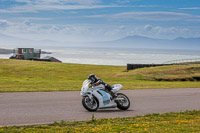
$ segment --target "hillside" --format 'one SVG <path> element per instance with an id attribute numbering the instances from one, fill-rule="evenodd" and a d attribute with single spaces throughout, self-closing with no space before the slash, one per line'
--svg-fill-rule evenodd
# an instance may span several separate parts
<path id="1" fill-rule="evenodd" d="M 152 49 L 170 49 L 189 50 L 200 50 L 200 38 L 183 38 L 181 37 L 173 39 L 164 39 L 152 38 L 140 36 L 129 36 L 119 39 L 110 41 L 98 42 L 85 42 L 80 44 L 83 44 L 84 46 L 97 47 L 112 47 L 117 48 L 115 47 L 124 48 L 133 48 Z M 78 45 L 78 43 L 74 43 L 74 45 Z"/>
<path id="2" fill-rule="evenodd" d="M 181 37 L 173 39 L 174 40 L 166 39 L 151 38 L 140 36 L 128 36 L 120 39 L 107 42 L 102 43 L 105 44 L 107 44 L 107 46 L 112 46 L 133 48 L 143 48 L 160 49 L 175 49 L 196 50 L 200 50 L 200 38 L 183 38 Z"/>
<path id="3" fill-rule="evenodd" d="M 181 79 L 188 79 L 194 77 L 200 77 L 200 65 L 196 64 L 173 66 L 167 66 L 151 68 L 144 68 L 126 72 L 126 67 L 120 66 L 108 66 L 90 65 L 72 64 L 62 63 L 40 62 L 35 61 L 13 60 L 8 60 L 0 59 L 0 92 L 35 91 L 55 91 L 76 90 L 80 90 L 83 81 L 87 78 L 89 74 L 94 73 L 100 78 L 106 82 L 110 84 L 115 84 L 119 83 L 123 85 L 125 89 L 139 89 L 160 88 L 158 89 L 167 88 L 181 88 L 200 87 L 199 82 L 195 79 L 191 81 L 176 80 L 181 76 Z M 158 81 L 161 77 L 165 80 Z"/>
<path id="4" fill-rule="evenodd" d="M 117 77 L 122 78 L 128 78 L 144 80 L 153 81 L 190 81 L 200 81 L 200 63 L 197 62 L 197 64 L 187 63 L 189 64 L 184 63 L 181 65 L 175 65 L 156 67 L 146 68 L 133 70 L 126 73 L 121 73 L 117 74 Z M 200 88 L 200 85 L 199 86 Z"/>
<path id="5" fill-rule="evenodd" d="M 126 48 L 138 48 L 157 49 L 174 49 L 193 50 L 200 50 L 200 37 L 198 38 L 186 38 L 180 37 L 173 39 L 164 39 L 152 38 L 141 36 L 133 35 L 135 36 L 127 36 L 123 38 L 115 40 L 110 41 L 106 41 L 86 42 L 77 42 L 69 42 L 65 41 L 51 40 L 52 38 L 49 40 L 31 40 L 22 38 L 18 38 L 11 36 L 5 35 L 0 33 L 0 38 L 1 42 L 0 43 L 0 47 L 4 46 L 15 47 L 27 47 L 28 44 L 30 48 L 31 47 L 36 47 L 40 46 L 45 47 L 54 46 L 75 47 L 112 47 L 117 48 L 115 47 Z"/>

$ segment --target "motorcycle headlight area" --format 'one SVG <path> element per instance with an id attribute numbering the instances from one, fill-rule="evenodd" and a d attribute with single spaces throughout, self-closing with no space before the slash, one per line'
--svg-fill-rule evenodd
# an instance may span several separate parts
<path id="1" fill-rule="evenodd" d="M 83 94 L 86 93 L 91 86 L 91 81 L 89 80 L 85 80 L 83 83 L 81 90 L 81 95 L 85 95 Z"/>
<path id="2" fill-rule="evenodd" d="M 89 88 L 91 86 L 88 84 L 84 86 L 82 86 L 81 91 L 85 93 Z"/>

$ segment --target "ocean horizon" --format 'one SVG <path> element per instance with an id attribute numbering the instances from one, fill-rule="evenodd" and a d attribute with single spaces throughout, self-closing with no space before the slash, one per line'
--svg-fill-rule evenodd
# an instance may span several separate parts
<path id="1" fill-rule="evenodd" d="M 195 59 L 199 58 L 200 60 L 200 52 L 197 50 L 180 50 L 158 49 L 146 49 L 124 48 L 105 48 L 81 47 L 83 48 L 77 47 L 43 47 L 42 50 L 47 52 L 51 52 L 53 54 L 42 54 L 41 57 L 42 58 L 46 56 L 51 56 L 56 58 L 60 60 L 64 63 L 71 63 L 84 64 L 103 65 L 124 66 L 128 64 L 162 64 L 168 61 L 176 60 L 189 59 Z M 3 59 L 9 59 L 9 57 L 13 54 L 0 54 L 0 58 Z"/>

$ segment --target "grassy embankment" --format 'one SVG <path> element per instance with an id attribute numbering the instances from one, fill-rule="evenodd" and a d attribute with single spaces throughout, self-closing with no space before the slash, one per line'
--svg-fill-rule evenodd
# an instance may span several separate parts
<path id="1" fill-rule="evenodd" d="M 24 133 L 28 132 L 33 133 L 35 132 L 40 133 L 46 133 L 44 132 L 53 133 L 57 132 L 62 133 L 68 133 L 75 132 L 80 133 L 99 132 L 97 133 L 104 132 L 118 132 L 122 133 L 133 132 L 155 132 L 162 133 L 167 132 L 165 133 L 172 132 L 200 132 L 200 111 L 184 111 L 186 112 L 177 113 L 155 114 L 149 114 L 144 116 L 140 116 L 125 118 L 103 119 L 99 119 L 97 120 L 94 118 L 89 121 L 83 122 L 68 122 L 62 121 L 59 123 L 55 122 L 54 124 L 46 125 L 31 126 L 19 127 L 13 126 L 15 127 L 0 127 L 0 133 Z"/>
<path id="2" fill-rule="evenodd" d="M 14 60 L 10 60 L 0 59 L 0 92 L 11 92 L 34 91 L 55 91 L 76 90 L 80 90 L 83 81 L 87 78 L 90 73 L 94 73 L 106 82 L 110 84 L 114 84 L 119 83 L 123 85 L 125 89 L 138 89 L 161 88 L 181 88 L 200 87 L 200 83 L 197 81 L 200 76 L 200 64 L 177 65 L 147 68 L 138 69 L 126 72 L 126 66 L 111 66 L 89 65 L 58 63 L 42 62 L 32 61 Z"/>

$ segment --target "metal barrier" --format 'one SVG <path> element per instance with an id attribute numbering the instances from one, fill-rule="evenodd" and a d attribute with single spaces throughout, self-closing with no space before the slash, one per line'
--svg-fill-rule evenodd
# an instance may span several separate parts
<path id="1" fill-rule="evenodd" d="M 160 66 L 171 65 L 169 64 L 127 64 L 127 70 L 131 70 L 140 68 L 149 67 L 153 67 Z"/>
<path id="2" fill-rule="evenodd" d="M 200 58 L 195 58 L 193 59 L 188 59 L 174 60 L 165 62 L 161 64 L 127 64 L 127 70 L 131 70 L 140 68 L 149 67 L 163 66 L 168 65 L 178 64 L 189 63 L 196 63 L 200 64 Z"/>
<path id="3" fill-rule="evenodd" d="M 176 60 L 168 61 L 161 64 L 174 64 L 187 63 L 200 62 L 200 58 L 196 58 L 192 59 L 184 59 Z"/>

